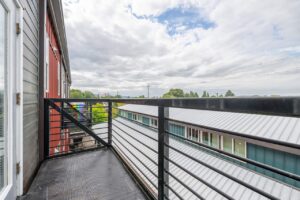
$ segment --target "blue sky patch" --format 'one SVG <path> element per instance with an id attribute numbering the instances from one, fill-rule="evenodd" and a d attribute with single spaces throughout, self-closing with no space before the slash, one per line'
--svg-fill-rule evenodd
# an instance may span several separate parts
<path id="1" fill-rule="evenodd" d="M 188 30 L 197 28 L 201 28 L 206 29 L 213 28 L 215 27 L 215 23 L 214 23 L 202 15 L 199 9 L 191 7 L 187 7 L 179 6 L 172 8 L 168 9 L 159 15 L 157 16 L 144 16 L 146 15 L 141 16 L 136 14 L 132 11 L 132 7 L 129 4 L 128 9 L 131 14 L 138 19 L 149 19 L 153 21 L 157 21 L 159 23 L 166 25 L 168 33 L 168 34 L 172 36 L 176 34 L 180 34 Z"/>
<path id="2" fill-rule="evenodd" d="M 169 35 L 172 35 L 180 33 L 184 31 L 197 28 L 201 28 L 206 29 L 212 28 L 216 25 L 211 21 L 202 16 L 199 9 L 193 8 L 185 8 L 181 6 L 173 8 L 167 10 L 161 14 L 157 17 L 158 22 L 166 25 Z"/>

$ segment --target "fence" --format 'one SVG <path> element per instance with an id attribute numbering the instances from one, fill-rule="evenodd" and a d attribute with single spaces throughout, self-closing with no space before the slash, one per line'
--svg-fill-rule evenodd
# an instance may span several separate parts
<path id="1" fill-rule="evenodd" d="M 206 199 L 208 195 L 201 192 L 206 190 L 217 197 L 228 199 L 236 199 L 235 194 L 231 194 L 202 173 L 206 171 L 217 180 L 225 179 L 237 189 L 240 187 L 249 192 L 253 192 L 268 199 L 279 199 L 276 196 L 232 174 L 228 173 L 212 163 L 222 164 L 222 159 L 227 158 L 229 163 L 237 164 L 241 166 L 250 165 L 287 178 L 299 183 L 300 179 L 299 175 L 295 174 L 255 161 L 226 152 L 216 148 L 173 133 L 169 129 L 169 124 L 172 120 L 169 116 L 169 107 L 224 111 L 286 116 L 300 117 L 300 103 L 299 98 L 247 98 L 239 99 L 228 99 L 45 99 L 45 155 L 49 158 L 107 147 L 115 151 L 122 160 L 126 163 L 154 199 L 184 199 L 188 196 L 192 199 Z M 118 103 L 148 105 L 157 106 L 158 126 L 148 126 L 131 119 L 125 119 L 119 112 Z M 259 138 L 265 142 L 299 149 L 299 145 Z M 252 136 L 244 136 L 250 139 L 259 139 Z M 200 148 L 199 153 L 194 147 Z M 244 172 L 242 167 L 240 172 Z"/>

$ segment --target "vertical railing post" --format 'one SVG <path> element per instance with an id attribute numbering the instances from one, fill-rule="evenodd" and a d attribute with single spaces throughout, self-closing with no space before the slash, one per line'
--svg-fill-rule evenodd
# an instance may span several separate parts
<path id="1" fill-rule="evenodd" d="M 164 196 L 169 197 L 169 194 L 168 187 L 165 186 L 165 184 L 169 184 L 169 181 L 168 174 L 164 172 L 166 171 L 164 170 L 169 171 L 169 165 L 168 160 L 164 157 L 169 158 L 169 150 L 165 145 L 165 144 L 169 144 L 169 136 L 165 131 L 168 127 L 168 122 L 166 118 L 169 118 L 169 107 L 159 106 L 158 111 L 158 200 L 163 200 Z"/>
<path id="2" fill-rule="evenodd" d="M 92 108 L 92 104 L 90 101 L 89 106 L 89 114 L 90 122 L 90 126 L 94 125 L 93 124 L 93 117 Z"/>
<path id="3" fill-rule="evenodd" d="M 44 105 L 44 158 L 48 158 L 49 156 L 49 151 L 50 143 L 49 145 L 50 129 L 50 110 L 48 102 L 48 100 L 45 100 Z"/>
<path id="4" fill-rule="evenodd" d="M 63 127 L 63 130 L 65 126 L 64 121 L 64 115 L 62 112 L 61 117 L 61 127 Z M 64 110 L 64 103 L 62 100 L 61 105 L 61 109 Z"/>
<path id="5" fill-rule="evenodd" d="M 108 145 L 111 146 L 112 142 L 112 102 L 110 101 L 108 101 Z"/>

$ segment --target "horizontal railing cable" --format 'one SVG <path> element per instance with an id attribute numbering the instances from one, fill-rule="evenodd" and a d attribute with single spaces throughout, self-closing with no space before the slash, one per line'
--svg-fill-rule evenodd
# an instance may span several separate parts
<path id="1" fill-rule="evenodd" d="M 200 199 L 203 200 L 204 200 L 206 199 L 201 196 L 194 190 L 184 183 L 184 182 L 177 178 L 177 177 L 166 170 L 163 170 L 168 174 L 179 183 L 191 192 Z"/>
<path id="2" fill-rule="evenodd" d="M 75 138 L 72 138 L 72 135 L 70 138 L 70 136 L 66 139 L 61 139 L 53 140 L 49 140 L 49 142 L 54 142 L 63 141 L 67 141 Z M 100 134 L 96 134 L 99 135 L 104 135 L 108 133 L 102 133 Z M 86 138 L 91 136 L 84 136 L 81 138 Z M 92 141 L 97 141 L 95 139 Z"/>
<path id="3" fill-rule="evenodd" d="M 172 187 L 165 183 L 163 184 L 172 191 L 172 193 L 176 194 L 174 195 L 177 196 L 180 200 L 184 200 Z"/>
<path id="4" fill-rule="evenodd" d="M 154 182 L 153 184 L 153 181 L 140 169 L 139 168 L 135 163 L 136 162 L 131 161 L 133 160 L 129 158 L 114 140 L 112 141 L 114 144 L 119 150 L 131 163 L 147 180 L 157 189 L 158 189 L 158 188 Z"/>
<path id="5" fill-rule="evenodd" d="M 125 126 L 143 135 L 146 137 L 147 137 L 157 142 L 158 142 L 158 140 L 148 135 L 147 135 L 140 131 L 131 127 L 132 126 L 129 126 L 122 122 L 118 120 L 114 119 L 112 119 L 118 122 L 119 123 L 120 123 Z"/>
<path id="6" fill-rule="evenodd" d="M 129 134 L 125 131 L 118 127 L 116 124 L 112 123 L 113 127 L 114 126 L 127 135 L 134 140 L 148 148 L 150 150 L 157 154 L 158 154 L 158 151 L 154 149 L 148 145 L 142 142 Z"/>
<path id="7" fill-rule="evenodd" d="M 126 139 L 114 130 L 112 131 L 115 133 L 125 141 L 129 144 L 135 149 L 139 152 L 145 157 L 153 163 L 153 164 L 158 165 L 158 163 L 156 162 L 151 158 L 147 155 L 134 145 L 131 143 Z"/>
<path id="8" fill-rule="evenodd" d="M 97 147 L 85 148 L 78 148 L 74 150 L 76 151 L 63 151 L 56 153 L 55 153 L 51 156 L 47 158 L 59 157 L 58 156 L 70 155 L 76 153 L 87 151 L 96 150 L 104 148 L 106 146 L 95 146 Z"/>
<path id="9" fill-rule="evenodd" d="M 124 148 L 136 159 L 148 170 L 151 174 L 157 178 L 158 178 L 158 175 L 149 168 L 144 162 L 133 153 L 122 143 L 114 136 L 113 136 L 123 147 Z"/>
<path id="10" fill-rule="evenodd" d="M 256 166 L 273 172 L 287 177 L 295 180 L 300 181 L 300 176 L 290 173 L 286 171 L 281 170 L 277 168 L 272 167 L 268 165 L 261 163 L 245 158 L 229 153 L 215 148 L 205 144 L 194 141 L 189 139 L 172 133 L 168 131 L 165 132 L 180 139 L 187 141 L 204 148 L 214 151 L 219 153 L 233 158 Z"/>
<path id="11" fill-rule="evenodd" d="M 199 181 L 205 185 L 223 196 L 228 199 L 233 200 L 233 198 L 228 195 L 214 186 L 203 179 L 199 177 L 185 168 L 180 165 L 172 160 L 166 157 L 164 157 L 166 160 L 173 164 L 177 167 L 181 169 L 183 171 Z"/>
<path id="12" fill-rule="evenodd" d="M 90 142 L 95 142 L 95 144 L 92 145 L 98 145 L 98 143 L 96 143 L 98 141 L 94 140 L 88 140 L 86 141 L 75 142 L 65 145 L 59 145 L 59 146 L 60 147 L 65 146 L 70 146 L 75 145 L 82 144 Z M 57 148 L 58 147 L 57 145 L 55 146 L 49 146 L 50 149 L 55 148 Z M 104 139 L 106 138 L 102 138 L 100 139 Z"/>
<path id="13" fill-rule="evenodd" d="M 245 187 L 250 189 L 263 196 L 273 200 L 279 200 L 279 199 L 270 194 L 251 185 L 242 181 L 237 178 L 230 175 L 202 161 L 196 158 L 191 156 L 186 153 L 179 150 L 165 143 L 165 147 L 166 145 L 168 148 L 173 150 L 179 153 L 204 166 L 226 177 L 244 186 Z"/>

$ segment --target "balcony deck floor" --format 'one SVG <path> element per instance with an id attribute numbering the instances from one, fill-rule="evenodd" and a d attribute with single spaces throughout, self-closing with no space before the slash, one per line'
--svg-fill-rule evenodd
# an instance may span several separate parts
<path id="1" fill-rule="evenodd" d="M 104 200 L 130 200 L 137 200 L 146 199 L 141 191 L 124 168 L 121 163 L 112 151 L 103 149 L 97 151 L 82 153 L 45 161 L 42 165 L 28 193 L 21 199 L 28 200 L 52 199 L 57 200 L 95 200 L 99 199 Z"/>

